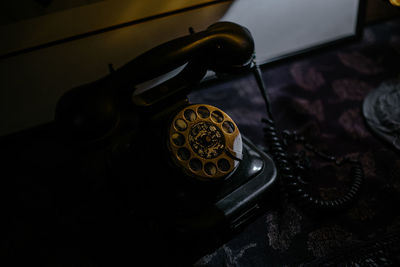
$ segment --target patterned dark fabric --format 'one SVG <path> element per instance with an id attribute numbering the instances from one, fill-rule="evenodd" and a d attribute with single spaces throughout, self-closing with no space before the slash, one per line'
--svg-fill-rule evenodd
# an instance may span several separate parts
<path id="1" fill-rule="evenodd" d="M 322 216 L 308 215 L 294 203 L 286 202 L 268 211 L 231 240 L 212 253 L 198 260 L 196 266 L 375 266 L 400 266 L 400 228 L 400 158 L 398 153 L 372 133 L 365 124 L 362 114 L 362 103 L 366 95 L 387 80 L 400 76 L 400 20 L 393 20 L 365 28 L 362 40 L 298 60 L 284 63 L 263 69 L 263 77 L 270 95 L 275 120 L 279 129 L 295 130 L 303 134 L 310 143 L 336 157 L 348 156 L 359 159 L 363 166 L 365 180 L 360 194 L 355 203 L 347 209 L 336 214 Z M 250 75 L 225 83 L 217 84 L 190 94 L 191 102 L 215 105 L 230 115 L 238 125 L 242 133 L 259 146 L 267 147 L 263 134 L 263 124 L 260 119 L 265 117 L 265 105 L 257 88 L 255 79 Z M 321 183 L 320 196 L 336 194 L 346 188 L 345 184 L 349 180 L 347 171 L 329 163 L 317 162 L 313 174 Z"/>

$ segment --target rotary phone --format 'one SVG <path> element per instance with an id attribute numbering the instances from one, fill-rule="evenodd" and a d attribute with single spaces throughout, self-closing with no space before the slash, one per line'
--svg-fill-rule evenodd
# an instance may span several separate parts
<path id="1" fill-rule="evenodd" d="M 94 82 L 70 90 L 59 100 L 56 110 L 56 121 L 64 140 L 74 146 L 105 150 L 109 186 L 119 200 L 120 220 L 118 228 L 124 229 L 115 243 L 121 244 L 117 250 L 122 251 L 130 246 L 133 239 L 141 248 L 134 254 L 154 260 L 164 250 L 163 262 L 168 259 L 176 263 L 192 261 L 213 248 L 227 236 L 237 230 L 261 211 L 267 197 L 271 197 L 277 174 L 276 168 L 272 159 L 241 134 L 238 127 L 228 114 L 216 107 L 200 103 L 188 103 L 187 94 L 199 84 L 209 70 L 222 74 L 234 74 L 250 67 L 253 61 L 254 43 L 250 33 L 245 27 L 229 22 L 218 22 L 203 30 L 162 44 L 144 53 L 117 70 L 112 69 L 109 75 Z M 135 94 L 136 86 L 180 67 L 185 66 L 180 73 L 142 93 Z"/>
<path id="2" fill-rule="evenodd" d="M 117 259 L 122 261 L 139 258 L 148 262 L 172 266 L 187 265 L 206 253 L 210 253 L 239 230 L 271 203 L 279 203 L 288 199 L 317 216 L 327 212 L 329 214 L 349 205 L 358 193 L 363 179 L 363 170 L 359 161 L 349 158 L 338 159 L 317 149 L 295 133 L 277 131 L 259 66 L 254 61 L 254 43 L 250 33 L 246 28 L 231 22 L 217 22 L 205 30 L 169 41 L 145 52 L 117 70 L 110 67 L 110 74 L 96 81 L 70 90 L 59 100 L 56 110 L 56 122 L 61 139 L 69 146 L 79 151 L 101 151 L 101 160 L 93 165 L 104 168 L 108 195 L 107 202 L 111 207 L 112 219 L 108 218 L 108 229 L 112 228 L 115 233 L 96 245 L 96 251 L 103 247 L 101 255 L 109 255 L 108 259 L 115 265 Z M 264 131 L 269 147 L 267 154 L 242 135 L 232 118 L 219 108 L 203 103 L 189 103 L 187 95 L 198 86 L 210 70 L 220 75 L 241 73 L 245 70 L 252 70 L 266 105 L 266 114 Z M 328 199 L 316 194 L 302 176 L 307 159 L 290 155 L 286 146 L 288 142 L 298 143 L 318 157 L 339 166 L 350 164 L 351 183 L 344 194 Z M 183 67 L 179 73 L 143 92 L 137 92 L 138 86 Z M 285 191 L 275 199 L 277 179 L 279 169 L 279 187 Z"/>

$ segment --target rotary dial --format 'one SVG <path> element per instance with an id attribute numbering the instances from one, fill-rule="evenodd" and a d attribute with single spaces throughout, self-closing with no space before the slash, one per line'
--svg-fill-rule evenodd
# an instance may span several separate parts
<path id="1" fill-rule="evenodd" d="M 229 176 L 237 167 L 242 157 L 242 142 L 239 130 L 235 124 L 229 116 L 218 108 L 208 105 L 199 104 L 188 106 L 183 109 L 173 118 L 169 132 L 169 149 L 174 162 L 188 175 L 204 180 L 213 180 Z"/>

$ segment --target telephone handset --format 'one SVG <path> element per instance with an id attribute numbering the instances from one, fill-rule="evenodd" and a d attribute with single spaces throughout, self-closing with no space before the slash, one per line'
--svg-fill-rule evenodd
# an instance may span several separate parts
<path id="1" fill-rule="evenodd" d="M 213 70 L 217 72 L 231 72 L 249 66 L 254 52 L 254 42 L 249 31 L 242 26 L 229 22 L 219 22 L 212 25 L 203 31 L 169 41 L 154 48 L 144 53 L 110 74 L 94 82 L 72 89 L 63 96 L 58 103 L 56 110 L 56 119 L 63 122 L 66 131 L 74 135 L 79 139 L 92 140 L 101 139 L 113 129 L 118 121 L 121 110 L 130 109 L 132 105 L 130 99 L 136 85 L 152 79 L 175 69 L 185 64 L 187 65 L 178 75 L 160 85 L 148 90 L 136 98 L 137 106 L 152 106 L 154 110 L 156 103 L 177 101 L 169 98 L 173 96 L 180 98 L 186 96 L 193 86 L 200 82 L 208 70 Z"/>
<path id="2" fill-rule="evenodd" d="M 108 157 L 107 163 L 111 174 L 110 180 L 125 206 L 136 208 L 140 218 L 146 218 L 173 233 L 175 237 L 189 240 L 196 239 L 196 245 L 191 244 L 192 252 L 186 252 L 192 256 L 211 246 L 203 244 L 241 226 L 259 212 L 264 204 L 262 200 L 269 196 L 276 181 L 277 171 L 271 158 L 240 133 L 238 127 L 228 114 L 216 107 L 206 104 L 189 103 L 187 95 L 203 78 L 209 69 L 218 73 L 230 73 L 250 67 L 254 53 L 254 42 L 250 33 L 246 28 L 232 22 L 217 22 L 205 30 L 164 43 L 146 52 L 98 81 L 70 90 L 59 100 L 56 110 L 56 119 L 63 135 L 78 145 L 104 146 Z M 182 66 L 186 65 L 178 75 L 142 93 L 133 95 L 135 86 Z"/>

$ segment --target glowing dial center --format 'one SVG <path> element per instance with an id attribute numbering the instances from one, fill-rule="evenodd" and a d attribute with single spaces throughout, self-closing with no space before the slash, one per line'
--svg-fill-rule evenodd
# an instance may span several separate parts
<path id="1" fill-rule="evenodd" d="M 217 126 L 212 123 L 208 122 L 199 122 L 193 125 L 189 133 L 188 138 L 189 143 L 195 153 L 201 157 L 205 159 L 210 159 L 218 157 L 225 149 L 225 139 L 223 134 L 221 130 Z"/>

